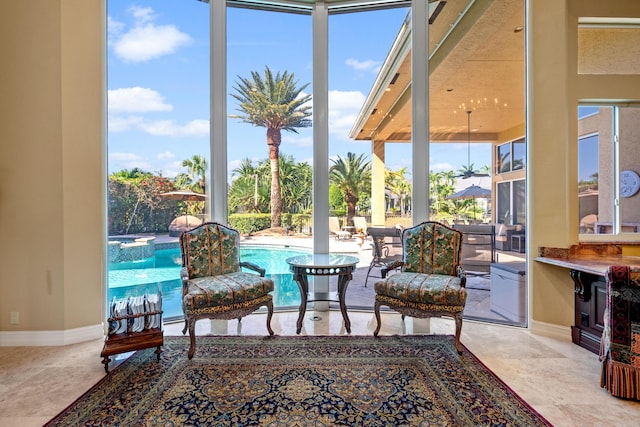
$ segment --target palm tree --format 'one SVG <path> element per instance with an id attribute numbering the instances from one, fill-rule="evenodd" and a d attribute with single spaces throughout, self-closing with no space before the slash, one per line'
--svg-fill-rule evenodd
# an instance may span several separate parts
<path id="1" fill-rule="evenodd" d="M 452 200 L 448 200 L 447 197 L 455 192 L 455 184 L 457 177 L 454 171 L 446 171 L 435 172 L 431 171 L 429 175 L 429 180 L 430 184 L 429 193 L 430 205 L 434 218 L 438 219 L 454 214 L 456 207 Z"/>
<path id="2" fill-rule="evenodd" d="M 329 173 L 329 177 L 330 183 L 334 184 L 343 192 L 345 201 L 347 205 L 347 223 L 352 225 L 352 219 L 356 212 L 356 206 L 360 198 L 360 193 L 370 193 L 371 189 L 371 162 L 364 159 L 364 154 L 357 155 L 349 151 L 345 162 L 339 155 L 336 160 L 331 159 L 333 164 L 330 168 Z"/>
<path id="3" fill-rule="evenodd" d="M 187 159 L 182 162 L 182 166 L 188 168 L 187 180 L 185 179 L 187 186 L 191 189 L 198 192 L 204 193 L 206 188 L 206 182 L 207 160 L 203 157 L 199 155 L 193 155 L 191 159 Z"/>
<path id="4" fill-rule="evenodd" d="M 231 95 L 239 102 L 239 110 L 242 114 L 238 116 L 243 122 L 266 128 L 267 144 L 269 148 L 269 158 L 271 169 L 271 227 L 281 227 L 282 203 L 282 197 L 280 184 L 279 151 L 282 130 L 298 133 L 296 128 L 311 126 L 311 105 L 306 105 L 310 100 L 312 95 L 301 92 L 310 84 L 305 84 L 299 87 L 293 73 L 279 72 L 274 76 L 269 67 L 265 67 L 264 78 L 256 71 L 251 72 L 252 79 L 239 78 L 234 89 L 236 93 Z"/>
<path id="5" fill-rule="evenodd" d="M 407 167 L 402 167 L 397 171 L 385 170 L 385 188 L 391 193 L 397 196 L 400 203 L 400 213 L 402 217 L 407 209 L 408 198 L 411 194 L 411 184 L 405 176 Z"/>
<path id="6" fill-rule="evenodd" d="M 263 201 L 268 199 L 268 195 L 263 194 L 262 189 L 263 176 L 260 170 L 253 166 L 253 162 L 248 158 L 244 158 L 239 166 L 232 171 L 232 175 L 234 179 L 229 189 L 228 197 L 229 199 L 229 207 L 232 212 L 236 211 L 240 208 L 246 212 L 253 210 L 258 213 L 262 211 L 262 208 L 267 206 L 262 206 Z"/>

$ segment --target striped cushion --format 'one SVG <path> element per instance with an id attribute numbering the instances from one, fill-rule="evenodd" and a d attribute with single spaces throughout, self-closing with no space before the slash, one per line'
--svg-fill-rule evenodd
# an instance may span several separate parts
<path id="1" fill-rule="evenodd" d="M 375 285 L 375 293 L 404 301 L 425 304 L 449 306 L 464 306 L 466 302 L 467 294 L 466 288 L 461 286 L 461 280 L 459 277 L 439 274 L 426 274 L 411 272 L 401 272 L 379 281 Z"/>
<path id="2" fill-rule="evenodd" d="M 247 272 L 240 271 L 221 275 L 201 277 L 188 280 L 187 284 L 188 286 L 187 292 L 183 299 L 183 309 L 186 314 L 210 307 L 235 305 L 242 306 L 243 304 L 264 296 L 274 290 L 274 284 L 272 280 Z"/>

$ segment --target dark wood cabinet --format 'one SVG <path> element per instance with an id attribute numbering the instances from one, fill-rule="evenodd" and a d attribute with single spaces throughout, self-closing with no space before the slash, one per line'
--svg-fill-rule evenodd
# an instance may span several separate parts
<path id="1" fill-rule="evenodd" d="M 602 334 L 604 327 L 604 314 L 606 306 L 606 283 L 604 277 L 576 270 L 571 270 L 571 276 L 575 285 L 575 315 L 574 324 L 572 327 L 572 341 L 576 344 L 597 354 L 600 352 L 600 343 Z"/>

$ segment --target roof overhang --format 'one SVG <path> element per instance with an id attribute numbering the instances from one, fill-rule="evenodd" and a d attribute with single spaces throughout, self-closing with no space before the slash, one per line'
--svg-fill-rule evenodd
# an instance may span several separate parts
<path id="1" fill-rule="evenodd" d="M 429 27 L 429 116 L 430 140 L 434 142 L 467 141 L 467 110 L 473 110 L 471 141 L 499 141 L 502 134 L 514 134 L 513 129 L 524 129 L 525 109 L 524 0 L 449 0 Z M 350 133 L 350 138 L 358 140 L 376 140 L 390 142 L 411 142 L 411 39 L 410 16 L 402 25 L 386 59 Z"/>

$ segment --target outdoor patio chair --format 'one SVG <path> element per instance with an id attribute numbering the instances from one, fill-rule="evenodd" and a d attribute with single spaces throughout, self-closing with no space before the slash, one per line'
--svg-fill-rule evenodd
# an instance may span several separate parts
<path id="1" fill-rule="evenodd" d="M 364 287 L 367 287 L 368 279 L 371 275 L 372 271 L 374 267 L 380 267 L 380 273 L 382 278 L 386 278 L 388 272 L 401 266 L 402 254 L 402 249 L 394 247 L 392 243 L 386 241 L 386 238 L 401 237 L 401 229 L 394 227 L 368 227 L 367 234 L 371 237 L 372 243 L 372 260 L 369 266 L 365 280 Z"/>
<path id="2" fill-rule="evenodd" d="M 341 230 L 338 218 L 332 215 L 329 219 L 329 229 L 330 235 L 335 236 L 336 240 L 345 239 L 351 239 L 351 233 L 345 230 Z"/>
<path id="3" fill-rule="evenodd" d="M 446 316 L 453 317 L 456 325 L 455 342 L 457 352 L 462 353 L 460 338 L 462 323 L 462 314 L 467 299 L 466 276 L 460 264 L 460 255 L 463 236 L 461 232 L 437 222 L 428 221 L 406 229 L 402 232 L 403 258 L 401 262 L 401 272 L 390 276 L 375 283 L 375 299 L 374 310 L 377 323 L 373 336 L 378 336 L 381 326 L 380 307 L 384 305 L 402 314 L 403 321 L 406 316 L 422 318 Z"/>
<path id="4" fill-rule="evenodd" d="M 274 289 L 274 282 L 264 277 L 266 271 L 253 263 L 240 261 L 239 248 L 239 231 L 214 222 L 207 222 L 191 230 L 181 233 L 180 244 L 182 256 L 182 303 L 185 320 L 184 334 L 188 328 L 190 339 L 189 360 L 194 356 L 196 343 L 195 334 L 195 323 L 202 318 L 231 320 L 237 318 L 240 323 L 241 318 L 266 305 L 268 311 L 266 322 L 267 329 L 270 335 L 274 334 L 270 324 L 273 313 L 273 302 L 271 293 Z M 260 274 L 242 271 L 243 266 Z"/>
<path id="5" fill-rule="evenodd" d="M 626 399 L 640 400 L 640 334 L 637 326 L 640 322 L 640 267 L 626 266 L 609 266 L 605 275 L 606 284 L 606 306 L 604 314 L 604 330 L 601 338 L 600 353 L 600 359 L 602 363 L 600 385 L 607 390 L 614 396 Z"/>
<path id="6" fill-rule="evenodd" d="M 355 230 L 356 233 L 365 233 L 367 229 L 367 225 L 366 218 L 361 216 L 354 216 L 353 219 L 353 223 Z"/>

